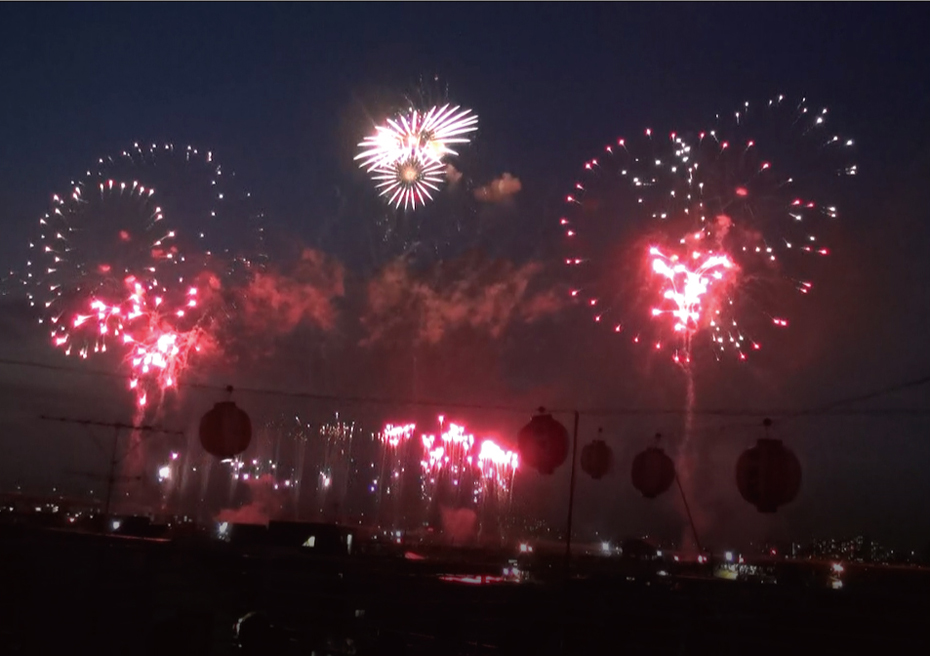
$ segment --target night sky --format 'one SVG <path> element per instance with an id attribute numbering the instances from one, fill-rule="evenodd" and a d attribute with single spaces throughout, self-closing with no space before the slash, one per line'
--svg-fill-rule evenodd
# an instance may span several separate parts
<path id="1" fill-rule="evenodd" d="M 346 298 L 337 302 L 338 320 L 266 335 L 250 365 L 227 363 L 197 376 L 198 380 L 338 395 L 384 396 L 525 407 L 526 414 L 462 411 L 463 418 L 483 429 L 511 435 L 540 403 L 560 408 L 684 408 L 682 372 L 613 343 L 570 307 L 498 330 L 451 330 L 417 345 L 396 325 L 374 346 L 359 348 L 366 325 L 352 291 L 362 289 L 385 262 L 372 255 L 366 221 L 382 210 L 352 159 L 357 144 L 398 94 L 438 75 L 454 101 L 475 109 L 481 120 L 479 137 L 461 159 L 476 186 L 509 172 L 523 183 L 513 202 L 477 210 L 481 250 L 517 269 L 531 263 L 551 289 L 560 285 L 558 207 L 584 161 L 620 134 L 672 126 L 781 93 L 826 105 L 857 140 L 860 175 L 847 196 L 830 266 L 818 279 L 818 296 L 800 308 L 791 331 L 752 364 L 703 367 L 695 376 L 697 407 L 766 411 L 812 407 L 918 378 L 929 372 L 930 268 L 930 146 L 929 21 L 916 6 L 845 4 L 804 5 L 525 4 L 353 5 L 204 4 L 195 6 L 5 5 L 0 9 L 0 269 L 22 271 L 29 241 L 49 198 L 98 158 L 137 142 L 195 144 L 212 151 L 266 209 L 271 265 L 291 272 L 301 248 L 318 249 L 346 265 Z M 926 391 L 920 388 L 847 407 L 913 409 L 917 412 L 776 420 L 776 432 L 800 455 L 805 477 L 799 500 L 773 517 L 760 517 L 735 492 L 733 462 L 761 433 L 760 417 L 697 417 L 688 466 L 700 530 L 715 541 L 868 533 L 878 540 L 920 546 L 930 541 L 930 447 Z M 102 455 L 84 432 L 37 421 L 40 413 L 127 420 L 132 409 L 122 381 L 4 365 L 0 367 L 0 487 L 77 486 L 74 471 L 99 470 Z M 604 483 L 581 480 L 579 528 L 608 533 L 683 532 L 680 502 L 670 494 L 649 506 L 631 488 L 627 474 L 631 458 L 660 430 L 675 449 L 683 429 L 681 415 L 588 416 L 582 415 L 582 440 L 591 439 L 599 426 L 615 449 L 617 469 Z M 20 297 L 4 297 L 0 322 L 0 356 L 81 367 L 47 347 Z M 256 415 L 291 411 L 323 418 L 337 409 L 372 421 L 432 412 L 252 396 L 240 399 Z M 561 518 L 567 467 L 549 479 L 529 474 L 517 484 L 520 507 L 544 517 Z M 183 393 L 165 424 L 190 423 L 218 394 L 195 390 Z M 98 360 L 87 368 L 116 370 L 116 364 Z M 483 288 L 465 279 L 480 300 Z"/>

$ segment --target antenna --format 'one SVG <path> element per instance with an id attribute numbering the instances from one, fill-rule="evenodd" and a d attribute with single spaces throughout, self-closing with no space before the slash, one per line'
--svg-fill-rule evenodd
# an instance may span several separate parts
<path id="1" fill-rule="evenodd" d="M 120 430 L 127 429 L 142 432 L 148 432 L 184 436 L 183 432 L 150 425 L 138 425 L 119 422 L 106 422 L 95 420 L 40 415 L 40 419 L 48 421 L 89 426 L 105 427 L 114 429 L 113 441 L 108 473 L 106 477 L 107 487 L 104 514 L 105 519 L 109 519 L 113 487 L 117 479 L 115 473 L 116 465 L 122 460 L 117 457 Z M 140 477 L 126 477 L 119 480 L 140 480 Z"/>

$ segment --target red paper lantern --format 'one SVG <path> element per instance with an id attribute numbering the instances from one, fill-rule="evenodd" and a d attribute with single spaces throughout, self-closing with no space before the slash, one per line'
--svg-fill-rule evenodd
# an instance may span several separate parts
<path id="1" fill-rule="evenodd" d="M 199 438 L 204 449 L 213 456 L 222 459 L 231 458 L 245 451 L 250 444 L 252 433 L 251 421 L 247 413 L 240 409 L 232 401 L 218 402 L 201 419 L 199 430 Z"/>
<path id="2" fill-rule="evenodd" d="M 583 447 L 581 455 L 581 466 L 582 470 L 597 481 L 609 472 L 612 462 L 612 452 L 608 445 L 602 440 L 595 440 Z"/>
<path id="3" fill-rule="evenodd" d="M 778 507 L 794 500 L 799 492 L 801 480 L 801 465 L 794 453 L 784 446 L 780 440 L 764 438 L 758 440 L 757 444 L 743 453 L 738 460 L 736 468 L 736 480 L 739 491 L 743 498 L 754 506 L 762 513 L 775 513 Z"/>
<path id="4" fill-rule="evenodd" d="M 642 493 L 645 498 L 652 499 L 667 491 L 671 486 L 675 478 L 675 469 L 672 461 L 660 447 L 652 446 L 640 453 L 634 458 L 632 466 L 632 481 L 635 488 Z"/>
<path id="5" fill-rule="evenodd" d="M 518 433 L 518 447 L 521 463 L 525 463 L 543 474 L 550 474 L 566 460 L 568 453 L 569 439 L 567 429 L 541 408 L 540 412 Z"/>

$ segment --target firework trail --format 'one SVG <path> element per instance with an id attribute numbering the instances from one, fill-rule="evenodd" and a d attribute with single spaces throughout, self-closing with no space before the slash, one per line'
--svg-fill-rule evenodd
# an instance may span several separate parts
<path id="1" fill-rule="evenodd" d="M 342 507 L 346 497 L 351 461 L 352 443 L 356 427 L 355 423 L 341 421 L 337 412 L 333 421 L 320 425 L 319 432 L 322 449 L 317 489 L 320 507 L 324 514 L 330 513 Z"/>
<path id="2" fill-rule="evenodd" d="M 813 259 L 830 254 L 817 232 L 839 215 L 835 200 L 844 179 L 857 173 L 852 141 L 832 130 L 828 110 L 779 97 L 757 107 L 748 103 L 701 131 L 660 135 L 646 130 L 636 138 L 615 140 L 599 156 L 585 163 L 583 174 L 567 197 L 560 223 L 569 249 L 565 260 L 575 279 L 571 297 L 588 308 L 593 319 L 634 343 L 667 353 L 682 366 L 691 362 L 693 337 L 719 359 L 729 352 L 741 360 L 761 347 L 763 334 L 789 325 L 779 308 L 785 304 L 784 289 L 807 294 L 814 288 L 809 278 L 820 264 Z"/>
<path id="3" fill-rule="evenodd" d="M 361 161 L 360 166 L 371 172 L 381 167 L 411 158 L 438 162 L 448 155 L 459 155 L 451 146 L 470 143 L 469 134 L 477 130 L 478 117 L 469 110 L 445 105 L 441 107 L 433 107 L 425 113 L 412 108 L 408 113 L 387 120 L 385 125 L 377 126 L 374 134 L 364 139 L 359 145 L 361 150 L 355 159 Z"/>
<path id="4" fill-rule="evenodd" d="M 397 528 L 400 521 L 401 497 L 405 474 L 404 456 L 407 451 L 407 447 L 416 430 L 416 425 L 412 423 L 397 425 L 388 423 L 377 435 L 377 441 L 381 447 L 382 460 L 377 485 L 379 512 L 384 520 L 385 515 L 389 516 L 386 522 L 392 528 Z"/>
<path id="5" fill-rule="evenodd" d="M 147 146 L 137 143 L 117 156 L 98 159 L 96 177 L 118 179 L 132 177 L 158 189 L 166 216 L 177 229 L 176 241 L 181 251 L 181 260 L 193 264 L 193 270 L 208 270 L 227 281 L 235 275 L 246 276 L 251 270 L 262 269 L 269 259 L 266 250 L 265 217 L 250 193 L 240 187 L 235 172 L 227 171 L 217 160 L 212 151 L 198 149 L 192 146 L 180 147 L 170 144 Z"/>
<path id="6" fill-rule="evenodd" d="M 436 495 L 440 485 L 444 483 L 451 488 L 454 495 L 461 496 L 455 492 L 464 488 L 472 469 L 474 463 L 473 450 L 475 443 L 475 436 L 466 432 L 465 426 L 449 422 L 448 427 L 444 426 L 445 416 L 439 416 L 440 434 L 422 434 L 421 439 L 423 450 L 423 457 L 421 461 L 422 475 L 422 490 L 425 501 L 432 502 Z"/>
<path id="7" fill-rule="evenodd" d="M 282 415 L 267 422 L 257 435 L 251 458 L 236 457 L 230 464 L 230 472 L 235 480 L 244 481 L 253 481 L 263 477 L 269 481 L 273 491 L 280 492 L 288 497 L 288 505 L 299 514 L 304 470 L 306 463 L 308 443 L 311 439 L 312 433 L 311 425 L 297 415 Z"/>
<path id="8" fill-rule="evenodd" d="M 421 434 L 421 494 L 423 502 L 428 509 L 438 505 L 457 507 L 475 506 L 481 510 L 482 524 L 486 525 L 509 504 L 514 476 L 518 466 L 518 454 L 500 446 L 492 437 L 476 438 L 463 423 L 445 422 L 445 416 L 439 416 L 440 434 Z"/>
<path id="9" fill-rule="evenodd" d="M 819 233 L 838 217 L 837 201 L 843 183 L 857 173 L 852 140 L 834 130 L 828 110 L 779 97 L 758 106 L 748 103 L 695 132 L 660 134 L 647 130 L 632 139 L 620 138 L 584 166 L 584 173 L 568 196 L 560 223 L 570 250 L 565 261 L 577 278 L 571 296 L 589 309 L 595 322 L 606 324 L 623 339 L 669 356 L 686 374 L 686 407 L 679 461 L 679 481 L 686 493 L 694 492 L 692 477 L 697 455 L 693 438 L 696 397 L 693 362 L 700 349 L 719 360 L 730 354 L 741 361 L 762 347 L 766 334 L 789 326 L 783 310 L 790 292 L 812 293 L 811 279 L 830 252 Z"/>

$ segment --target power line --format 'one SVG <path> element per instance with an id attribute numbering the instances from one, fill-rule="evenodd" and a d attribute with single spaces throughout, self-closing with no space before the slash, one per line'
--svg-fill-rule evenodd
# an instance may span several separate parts
<path id="1" fill-rule="evenodd" d="M 61 417 L 40 415 L 39 419 L 50 421 L 88 426 L 107 427 L 117 429 L 128 429 L 141 432 L 154 432 L 173 435 L 184 435 L 183 431 L 172 430 L 150 425 L 129 424 L 121 422 L 107 422 L 96 420 Z"/>
<path id="2" fill-rule="evenodd" d="M 896 392 L 923 386 L 930 383 L 930 374 L 918 378 L 850 397 L 843 398 L 808 408 L 788 409 L 697 408 L 690 410 L 683 408 L 639 407 L 624 406 L 581 408 L 549 408 L 550 413 L 563 414 L 578 411 L 581 415 L 597 417 L 626 416 L 681 416 L 689 413 L 694 416 L 759 418 L 776 417 L 784 421 L 813 416 L 861 416 L 865 417 L 900 416 L 921 417 L 930 416 L 930 408 L 897 408 L 841 409 L 846 406 L 870 400 Z M 437 400 L 329 394 L 254 387 L 234 387 L 237 393 L 335 403 L 438 408 L 443 409 L 475 410 L 527 414 L 528 408 L 523 406 L 453 402 Z M 15 366 L 128 380 L 126 374 L 8 358 L 0 358 L 0 365 Z M 230 386 L 199 382 L 178 383 L 178 387 L 220 392 L 229 391 Z"/>
<path id="3" fill-rule="evenodd" d="M 40 415 L 40 419 L 50 421 L 87 426 L 93 426 L 113 428 L 114 433 L 108 473 L 105 478 L 107 482 L 107 488 L 104 510 L 104 517 L 109 517 L 112 494 L 115 483 L 119 480 L 141 480 L 141 477 L 124 477 L 120 479 L 116 475 L 116 468 L 119 463 L 117 456 L 120 430 L 125 429 L 141 432 L 153 432 L 178 435 L 183 435 L 183 432 L 164 429 L 156 426 L 127 424 L 122 422 L 105 422 L 97 420 L 68 418 Z M 128 451 L 123 457 L 129 456 Z"/>

